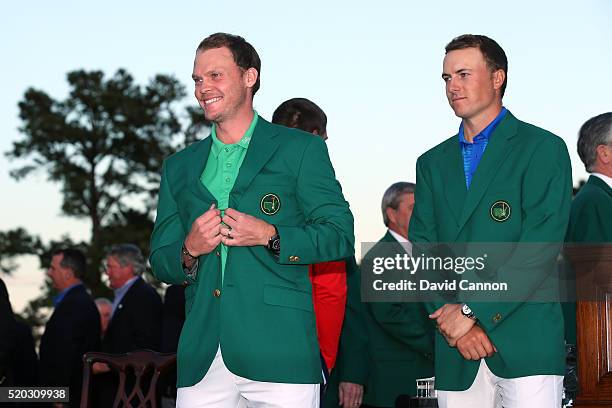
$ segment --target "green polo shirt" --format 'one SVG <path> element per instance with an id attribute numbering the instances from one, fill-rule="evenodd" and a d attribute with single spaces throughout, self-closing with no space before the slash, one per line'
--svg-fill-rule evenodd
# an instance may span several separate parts
<path id="1" fill-rule="evenodd" d="M 255 111 L 253 119 L 249 127 L 238 143 L 232 144 L 225 144 L 218 139 L 216 133 L 216 127 L 214 123 L 211 131 L 212 143 L 208 159 L 204 170 L 200 177 L 201 183 L 210 191 L 217 201 L 217 208 L 221 210 L 221 215 L 228 208 L 229 196 L 239 172 L 240 167 L 244 159 L 254 130 L 258 120 L 258 115 Z M 221 244 L 221 262 L 222 280 L 227 259 L 228 247 Z"/>

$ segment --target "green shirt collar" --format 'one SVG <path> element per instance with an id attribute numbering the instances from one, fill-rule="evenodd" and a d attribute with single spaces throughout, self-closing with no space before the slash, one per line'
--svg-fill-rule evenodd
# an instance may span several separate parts
<path id="1" fill-rule="evenodd" d="M 216 126 L 217 125 L 213 124 L 211 132 L 212 142 L 211 150 L 211 154 L 217 157 L 223 148 L 227 146 L 238 146 L 246 150 L 248 147 L 254 131 L 258 121 L 258 113 L 254 110 L 254 115 L 251 123 L 249 127 L 244 134 L 238 143 L 234 144 L 226 144 L 222 142 L 217 138 L 216 131 Z"/>

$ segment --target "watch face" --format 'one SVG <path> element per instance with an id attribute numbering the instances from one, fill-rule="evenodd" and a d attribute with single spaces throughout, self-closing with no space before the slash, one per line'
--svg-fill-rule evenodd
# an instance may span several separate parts
<path id="1" fill-rule="evenodd" d="M 467 304 L 463 304 L 462 309 L 462 313 L 467 316 L 471 314 L 472 312 L 468 305 Z"/>
<path id="2" fill-rule="evenodd" d="M 280 249 L 280 239 L 278 238 L 276 238 L 272 240 L 271 245 L 271 249 L 277 251 L 281 250 Z"/>

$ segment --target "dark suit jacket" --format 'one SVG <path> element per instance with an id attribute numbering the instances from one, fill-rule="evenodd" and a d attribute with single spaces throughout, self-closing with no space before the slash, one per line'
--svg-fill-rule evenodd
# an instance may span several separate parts
<path id="1" fill-rule="evenodd" d="M 18 337 L 17 326 L 9 300 L 7 289 L 2 279 L 0 279 L 0 385 L 7 385 L 5 377 L 10 365 L 11 356 L 16 348 L 18 343 Z"/>
<path id="2" fill-rule="evenodd" d="M 30 386 L 37 386 L 39 371 L 38 356 L 35 349 L 35 343 L 32 334 L 31 328 L 24 322 L 17 320 L 18 346 L 11 358 L 11 366 L 10 370 L 12 375 L 14 385 L 23 387 Z"/>
<path id="3" fill-rule="evenodd" d="M 161 352 L 177 352 L 180 335 L 185 319 L 185 286 L 179 285 L 171 285 L 166 290 L 164 301 L 162 319 Z"/>
<path id="4" fill-rule="evenodd" d="M 51 317 L 47 323 L 40 344 L 40 384 L 46 386 L 70 386 L 70 399 L 73 406 L 77 406 L 80 398 L 82 379 L 82 357 L 85 352 L 99 350 L 100 344 L 100 317 L 94 302 L 82 284 L 71 289 L 56 307 Z"/>
<path id="5" fill-rule="evenodd" d="M 139 349 L 148 349 L 159 351 L 161 339 L 161 328 L 162 302 L 160 296 L 152 287 L 139 277 L 126 293 L 117 307 L 112 317 L 103 340 L 103 351 L 110 353 L 125 353 Z"/>
<path id="6" fill-rule="evenodd" d="M 111 319 L 102 343 L 102 348 L 105 353 L 121 354 L 140 349 L 148 349 L 160 352 L 161 342 L 162 304 L 161 297 L 149 284 L 139 277 L 125 294 L 115 311 Z M 98 374 L 94 380 L 93 397 L 95 407 L 104 408 L 112 406 L 118 385 L 118 377 L 115 371 L 107 373 Z M 133 377 L 128 376 L 125 388 L 130 389 L 133 385 Z"/>

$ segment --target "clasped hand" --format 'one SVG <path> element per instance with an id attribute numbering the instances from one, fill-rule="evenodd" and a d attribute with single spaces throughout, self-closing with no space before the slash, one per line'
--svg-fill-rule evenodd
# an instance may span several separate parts
<path id="1" fill-rule="evenodd" d="M 275 232 L 274 226 L 262 220 L 231 208 L 226 209 L 222 218 L 220 210 L 216 208 L 215 204 L 212 204 L 210 208 L 193 222 L 191 229 L 185 240 L 185 246 L 188 252 L 194 256 L 198 256 L 212 252 L 220 243 L 230 246 L 245 246 L 266 245 Z"/>
<path id="2" fill-rule="evenodd" d="M 461 312 L 462 304 L 445 304 L 430 315 L 429 314 L 430 319 L 435 319 L 439 331 L 443 335 L 450 346 L 455 347 L 457 340 L 467 333 L 475 323 L 475 321 L 465 316 Z"/>
<path id="3" fill-rule="evenodd" d="M 446 304 L 428 316 L 432 319 L 435 319 L 439 332 L 443 335 L 447 342 L 452 347 L 456 347 L 460 353 L 465 359 L 474 360 L 492 356 L 497 350 L 483 329 L 477 325 L 475 321 L 465 316 L 461 312 L 462 304 Z"/>

